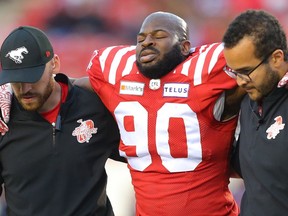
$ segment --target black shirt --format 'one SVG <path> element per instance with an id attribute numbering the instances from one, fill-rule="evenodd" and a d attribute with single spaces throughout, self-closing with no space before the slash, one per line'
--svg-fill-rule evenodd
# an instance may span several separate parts
<path id="1" fill-rule="evenodd" d="M 0 138 L 0 161 L 1 181 L 4 185 L 8 216 L 84 216 L 88 215 L 107 216 L 114 215 L 110 202 L 106 194 L 107 177 L 104 166 L 106 161 L 114 152 L 118 153 L 119 133 L 116 123 L 112 116 L 96 94 L 69 84 L 69 91 L 66 102 L 61 105 L 58 121 L 56 125 L 52 125 L 36 112 L 30 112 L 23 110 L 15 98 L 12 104 L 10 121 L 8 125 L 10 129 L 6 135 Z M 68 83 L 68 78 L 62 74 L 58 74 L 55 79 Z"/>
<path id="2" fill-rule="evenodd" d="M 246 190 L 241 201 L 241 216 L 281 216 L 288 215 L 288 136 L 288 91 L 284 88 L 277 88 L 267 97 L 263 99 L 262 106 L 263 111 L 262 116 L 259 115 L 257 103 L 249 99 L 248 95 L 243 99 L 241 110 L 241 117 L 240 121 L 241 129 L 236 152 L 233 158 L 237 168 L 237 162 L 244 181 Z"/>

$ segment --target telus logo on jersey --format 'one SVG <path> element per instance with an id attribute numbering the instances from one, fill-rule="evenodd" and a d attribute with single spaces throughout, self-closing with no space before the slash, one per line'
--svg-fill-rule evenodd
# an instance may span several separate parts
<path id="1" fill-rule="evenodd" d="M 144 83 L 134 82 L 125 81 L 121 81 L 120 86 L 120 94 L 133 95 L 137 95 L 142 96 L 144 91 Z"/>
<path id="2" fill-rule="evenodd" d="M 189 85 L 190 84 L 178 83 L 167 83 L 165 84 L 164 85 L 163 92 L 163 96 L 166 97 L 188 97 Z"/>

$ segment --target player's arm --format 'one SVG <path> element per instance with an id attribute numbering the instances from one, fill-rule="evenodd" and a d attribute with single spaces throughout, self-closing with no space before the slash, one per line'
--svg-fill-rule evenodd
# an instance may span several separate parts
<path id="1" fill-rule="evenodd" d="M 214 112 L 217 112 L 216 119 L 221 121 L 225 121 L 230 119 L 234 117 L 239 113 L 240 109 L 240 105 L 243 98 L 246 93 L 242 88 L 238 86 L 235 79 L 233 78 L 222 69 L 226 66 L 226 61 L 223 54 L 223 48 L 222 44 L 218 44 L 217 48 L 211 51 L 211 48 L 207 53 L 213 56 L 217 56 L 217 59 L 213 58 L 207 63 L 215 62 L 213 69 L 209 73 L 209 79 L 208 83 L 215 83 L 214 89 L 219 89 L 223 91 L 220 97 L 217 102 L 218 104 L 214 107 Z M 213 51 L 212 55 L 209 53 Z"/>
<path id="2" fill-rule="evenodd" d="M 90 82 L 89 78 L 87 77 L 81 77 L 83 78 L 75 79 L 73 82 L 73 84 L 86 89 L 92 91 L 94 91 Z"/>
<path id="3" fill-rule="evenodd" d="M 84 77 L 77 79 L 73 79 L 71 80 L 73 84 L 89 90 L 91 91 L 95 91 L 98 95 L 98 91 L 101 87 L 99 86 L 103 85 L 103 77 L 102 70 L 100 66 L 99 59 L 99 54 L 98 50 L 95 50 L 93 53 L 87 68 L 88 77 Z M 95 86 L 92 86 L 91 81 L 92 78 Z"/>
<path id="4" fill-rule="evenodd" d="M 9 121 L 10 117 L 10 113 L 12 98 L 13 92 L 12 94 L 12 89 L 10 83 L 8 83 L 1 86 L 0 87 L 0 107 L 1 111 L 0 120 L 0 133 L 3 137 L 5 134 L 9 129 L 7 125 L 7 124 Z"/>
<path id="5" fill-rule="evenodd" d="M 233 168 L 234 167 L 230 167 L 230 178 L 242 178 L 241 175 L 236 172 Z"/>
<path id="6" fill-rule="evenodd" d="M 240 105 L 243 98 L 246 93 L 246 91 L 242 88 L 238 86 L 234 88 L 229 90 L 227 90 L 225 91 L 225 95 L 224 110 L 222 114 L 221 119 L 223 121 L 227 120 L 238 114 L 240 110 Z"/>
<path id="7" fill-rule="evenodd" d="M 242 178 L 241 167 L 240 169 L 239 152 L 239 140 L 234 140 L 233 147 L 232 156 L 231 154 L 230 169 L 230 177 L 235 178 Z"/>

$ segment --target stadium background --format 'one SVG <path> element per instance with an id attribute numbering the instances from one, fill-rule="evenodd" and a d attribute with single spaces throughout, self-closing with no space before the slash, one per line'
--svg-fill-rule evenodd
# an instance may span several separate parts
<path id="1" fill-rule="evenodd" d="M 183 0 L 159 0 L 155 1 L 149 0 L 40 0 L 0 0 L 0 41 L 1 45 L 6 36 L 15 28 L 20 25 L 33 25 L 40 28 L 46 32 L 51 40 L 56 53 L 61 57 L 61 70 L 71 77 L 80 77 L 86 75 L 85 70 L 94 49 L 97 49 L 105 46 L 136 43 L 136 36 L 143 20 L 149 13 L 156 11 L 166 11 L 174 13 L 185 19 L 189 25 L 190 29 L 190 38 L 193 46 L 220 41 L 229 22 L 242 11 L 252 8 L 255 9 L 263 9 L 271 13 L 279 19 L 287 33 L 288 29 L 288 5 L 287 0 Z M 108 193 L 115 208 L 116 216 L 133 216 L 134 208 L 133 190 L 130 184 L 131 180 L 126 166 L 120 165 L 113 161 L 108 161 L 107 166 L 108 178 Z M 231 179 L 230 187 L 238 203 L 239 203 L 244 189 L 242 180 Z M 5 207 L 5 202 L 2 195 L 0 210 Z M 2 211 L 0 216 L 4 216 L 6 214 Z"/>

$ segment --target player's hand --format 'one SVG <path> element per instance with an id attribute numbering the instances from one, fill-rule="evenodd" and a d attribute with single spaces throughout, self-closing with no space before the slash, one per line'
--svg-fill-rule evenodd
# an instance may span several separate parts
<path id="1" fill-rule="evenodd" d="M 9 122 L 10 116 L 10 112 L 12 97 L 12 89 L 10 84 L 9 83 L 1 86 L 0 87 L 0 106 L 2 117 L 2 119 L 0 119 L 0 132 L 2 136 L 9 130 L 7 123 Z"/>
<path id="2" fill-rule="evenodd" d="M 9 129 L 6 123 L 1 119 L 0 120 L 0 132 L 3 137 L 5 134 Z"/>

